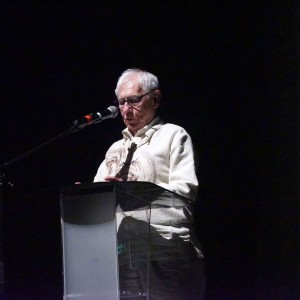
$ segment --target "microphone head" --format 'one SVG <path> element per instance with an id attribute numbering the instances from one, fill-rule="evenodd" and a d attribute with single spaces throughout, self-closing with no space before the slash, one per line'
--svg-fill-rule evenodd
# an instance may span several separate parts
<path id="1" fill-rule="evenodd" d="M 118 113 L 118 108 L 114 106 L 109 106 L 108 109 L 109 110 L 111 111 L 110 118 L 114 118 L 117 117 Z"/>

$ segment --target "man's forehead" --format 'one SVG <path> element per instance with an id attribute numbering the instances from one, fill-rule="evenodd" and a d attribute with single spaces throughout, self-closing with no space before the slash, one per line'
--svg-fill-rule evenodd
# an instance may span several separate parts
<path id="1" fill-rule="evenodd" d="M 122 84 L 121 85 L 119 91 L 120 89 L 120 95 L 121 93 L 134 92 L 140 92 L 141 88 L 138 80 L 133 78 L 133 79 L 128 80 L 126 81 Z"/>

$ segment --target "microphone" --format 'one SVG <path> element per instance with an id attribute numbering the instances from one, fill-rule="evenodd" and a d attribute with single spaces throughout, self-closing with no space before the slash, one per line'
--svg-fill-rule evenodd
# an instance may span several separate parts
<path id="1" fill-rule="evenodd" d="M 115 118 L 118 114 L 118 108 L 114 106 L 111 106 L 104 110 L 103 110 L 100 112 L 91 113 L 73 122 L 75 128 L 81 129 L 88 125 L 96 124 L 96 123 L 100 122 L 105 119 L 110 118 Z"/>

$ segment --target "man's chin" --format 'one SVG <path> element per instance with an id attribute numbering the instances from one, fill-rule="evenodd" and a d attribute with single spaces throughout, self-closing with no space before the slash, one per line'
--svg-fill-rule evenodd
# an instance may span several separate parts
<path id="1" fill-rule="evenodd" d="M 136 127 L 137 125 L 136 121 L 132 120 L 126 120 L 125 123 L 126 126 L 129 127 Z"/>
<path id="2" fill-rule="evenodd" d="M 138 125 L 139 124 L 137 124 L 133 122 L 125 122 L 125 124 L 128 129 L 131 133 L 135 133 L 140 129 Z"/>

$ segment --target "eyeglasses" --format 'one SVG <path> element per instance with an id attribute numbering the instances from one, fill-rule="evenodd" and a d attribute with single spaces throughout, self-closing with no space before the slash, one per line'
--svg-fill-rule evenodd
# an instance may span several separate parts
<path id="1" fill-rule="evenodd" d="M 136 106 L 141 102 L 143 97 L 158 89 L 153 89 L 144 94 L 139 96 L 133 96 L 123 99 L 115 99 L 113 102 L 115 106 L 123 107 L 124 106 L 126 102 L 131 106 Z"/>

